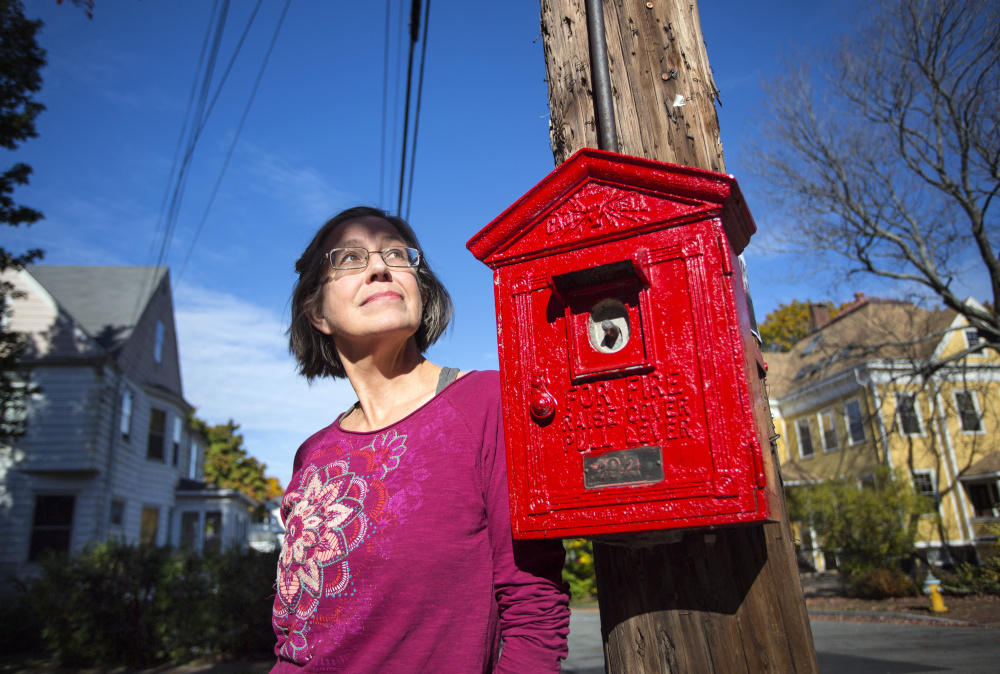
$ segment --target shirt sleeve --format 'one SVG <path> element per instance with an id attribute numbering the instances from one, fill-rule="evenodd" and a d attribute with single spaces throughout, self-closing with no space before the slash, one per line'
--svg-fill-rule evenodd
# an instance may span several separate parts
<path id="1" fill-rule="evenodd" d="M 501 673 L 560 672 L 560 661 L 568 655 L 567 639 L 569 627 L 568 587 L 562 582 L 561 573 L 565 555 L 561 540 L 513 540 L 512 535 L 503 426 L 498 397 L 495 406 L 488 414 L 483 451 L 483 474 L 490 542 L 493 556 L 494 593 L 499 609 L 499 624 L 504 644 L 496 671 Z"/>

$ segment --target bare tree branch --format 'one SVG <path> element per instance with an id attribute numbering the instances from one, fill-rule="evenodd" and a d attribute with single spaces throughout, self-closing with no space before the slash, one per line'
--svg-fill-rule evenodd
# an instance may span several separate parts
<path id="1" fill-rule="evenodd" d="M 774 106 L 760 136 L 758 170 L 771 189 L 776 202 L 796 221 L 783 246 L 789 252 L 833 257 L 843 272 L 882 278 L 903 284 L 902 292 L 916 284 L 928 289 L 947 306 L 963 314 L 993 348 L 1000 348 L 1000 220 L 991 208 L 1000 188 L 1000 4 L 992 0 L 885 0 L 875 8 L 862 33 L 843 41 L 820 69 L 797 65 L 771 87 Z M 954 281 L 971 274 L 988 282 L 991 295 L 985 310 L 967 303 L 953 289 Z"/>

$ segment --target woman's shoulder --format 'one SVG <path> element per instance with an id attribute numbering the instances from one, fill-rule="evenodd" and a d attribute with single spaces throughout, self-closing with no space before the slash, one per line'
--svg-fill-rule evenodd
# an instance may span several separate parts
<path id="1" fill-rule="evenodd" d="M 456 392 L 461 390 L 465 396 L 471 390 L 477 391 L 477 395 L 482 396 L 495 394 L 499 397 L 500 385 L 500 373 L 496 370 L 474 370 L 466 372 L 460 372 L 457 377 L 442 393 L 446 392 L 454 388 Z"/>

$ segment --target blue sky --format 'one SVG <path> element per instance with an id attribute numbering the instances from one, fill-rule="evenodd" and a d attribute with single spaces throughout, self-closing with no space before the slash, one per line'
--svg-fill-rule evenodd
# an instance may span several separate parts
<path id="1" fill-rule="evenodd" d="M 223 181 L 197 241 L 192 244 L 284 3 L 265 1 L 198 141 L 175 230 L 165 260 L 171 266 L 186 397 L 211 424 L 232 418 L 242 425 L 248 449 L 285 483 L 297 445 L 356 399 L 345 381 L 309 386 L 295 376 L 284 342 L 295 258 L 325 218 L 356 203 L 395 208 L 399 146 L 391 153 L 385 179 L 380 181 L 385 3 L 294 0 L 288 12 Z M 35 172 L 30 185 L 16 192 L 17 201 L 41 209 L 47 218 L 27 230 L 4 231 L 4 246 L 15 251 L 37 246 L 46 250 L 46 265 L 141 265 L 154 263 L 161 208 L 213 3 L 203 0 L 98 0 L 92 21 L 78 8 L 51 0 L 26 0 L 26 14 L 46 21 L 39 40 L 49 55 L 39 99 L 48 109 L 38 120 L 39 136 L 6 158 L 31 163 Z M 435 362 L 468 370 L 497 367 L 491 272 L 466 251 L 465 242 L 552 170 L 538 0 L 510 0 L 490 3 L 432 0 L 424 87 L 410 216 L 426 255 L 455 298 L 456 319 L 450 332 L 428 355 Z M 740 180 L 759 228 L 765 230 L 771 217 L 747 175 L 742 143 L 752 135 L 768 96 L 760 82 L 777 71 L 783 54 L 793 57 L 849 28 L 853 2 L 770 0 L 702 0 L 702 28 L 723 104 L 720 112 L 727 170 Z M 752 289 L 759 319 L 784 300 L 827 297 L 829 290 L 789 279 L 785 262 L 754 249 L 748 249 Z M 216 74 L 225 67 L 255 2 L 236 0 L 230 8 Z M 409 13 L 409 2 L 391 0 L 393 51 L 401 13 Z M 403 123 L 392 111 L 395 95 L 390 93 L 389 128 Z"/>

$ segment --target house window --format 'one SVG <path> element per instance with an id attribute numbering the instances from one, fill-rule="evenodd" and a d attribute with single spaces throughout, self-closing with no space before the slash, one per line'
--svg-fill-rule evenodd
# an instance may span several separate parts
<path id="1" fill-rule="evenodd" d="M 978 329 L 974 328 L 968 328 L 964 330 L 964 335 L 967 347 L 970 349 L 985 341 L 980 334 Z M 982 348 L 969 354 L 970 357 L 981 357 L 986 356 L 985 349 Z"/>
<path id="2" fill-rule="evenodd" d="M 182 435 L 183 422 L 179 416 L 175 415 L 173 419 L 172 454 L 172 463 L 175 467 L 178 465 Z"/>
<path id="3" fill-rule="evenodd" d="M 165 332 L 163 323 L 157 320 L 155 332 L 154 357 L 155 363 L 161 363 L 164 343 L 164 334 Z"/>
<path id="4" fill-rule="evenodd" d="M 15 373 L 8 372 L 4 374 L 9 393 L 8 397 L 4 400 L 2 408 L 2 416 L 0 416 L 0 432 L 5 436 L 21 435 L 25 432 L 27 417 L 27 404 L 29 396 L 27 384 Z"/>
<path id="5" fill-rule="evenodd" d="M 222 513 L 218 511 L 205 513 L 204 544 L 203 551 L 217 551 L 221 550 L 222 544 Z"/>
<path id="6" fill-rule="evenodd" d="M 800 418 L 796 423 L 796 427 L 797 431 L 800 454 L 802 458 L 809 458 L 814 455 L 814 451 L 812 443 L 811 433 L 808 418 Z"/>
<path id="7" fill-rule="evenodd" d="M 181 518 L 181 534 L 180 545 L 183 549 L 192 550 L 197 550 L 200 517 L 198 512 L 183 512 Z"/>
<path id="8" fill-rule="evenodd" d="M 899 394 L 897 397 L 897 411 L 900 427 L 904 435 L 922 435 L 922 428 L 919 413 L 916 403 L 914 394 Z"/>
<path id="9" fill-rule="evenodd" d="M 153 408 L 151 411 L 148 437 L 147 454 L 147 458 L 164 461 L 164 445 L 166 426 L 166 411 Z"/>
<path id="10" fill-rule="evenodd" d="M 120 432 L 123 439 L 128 439 L 130 435 L 133 397 L 132 392 L 126 388 L 122 393 L 120 415 Z"/>
<path id="11" fill-rule="evenodd" d="M 954 392 L 955 401 L 960 420 L 962 431 L 968 433 L 979 433 L 983 431 L 976 395 L 974 391 L 963 390 Z"/>
<path id="12" fill-rule="evenodd" d="M 837 434 L 834 422 L 834 414 L 831 408 L 820 413 L 819 418 L 823 441 L 824 451 L 832 451 L 837 449 L 838 443 Z"/>
<path id="13" fill-rule="evenodd" d="M 200 457 L 199 447 L 193 439 L 190 442 L 188 475 L 189 479 L 195 480 L 198 479 L 198 468 Z"/>
<path id="14" fill-rule="evenodd" d="M 140 543 L 147 544 L 156 544 L 157 540 L 159 517 L 159 508 L 144 507 L 142 510 L 140 533 Z"/>
<path id="15" fill-rule="evenodd" d="M 940 501 L 933 470 L 914 470 L 912 474 L 914 489 L 917 495 L 925 498 L 926 506 L 923 510 L 924 514 L 932 513 L 936 513 L 938 509 Z"/>
<path id="16" fill-rule="evenodd" d="M 124 518 L 125 505 L 124 501 L 115 499 L 111 501 L 109 520 L 111 525 L 119 527 L 123 526 Z"/>
<path id="17" fill-rule="evenodd" d="M 70 548 L 72 525 L 75 502 L 75 495 L 40 495 L 36 497 L 29 550 L 28 561 L 37 561 L 46 552 L 68 553 Z"/>
<path id="18" fill-rule="evenodd" d="M 865 438 L 865 433 L 860 404 L 859 400 L 855 398 L 844 403 L 844 413 L 850 441 L 852 445 L 864 442 Z"/>
<path id="19" fill-rule="evenodd" d="M 975 517 L 1000 517 L 1000 489 L 996 481 L 980 483 L 965 483 L 965 488 L 973 508 Z"/>

